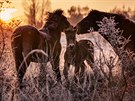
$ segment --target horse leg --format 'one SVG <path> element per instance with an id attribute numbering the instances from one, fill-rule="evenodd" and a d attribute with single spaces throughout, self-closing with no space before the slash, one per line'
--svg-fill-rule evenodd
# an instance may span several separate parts
<path id="1" fill-rule="evenodd" d="M 77 65 L 79 64 L 75 65 L 75 73 L 74 78 L 76 84 L 78 81 L 77 77 L 79 76 L 79 65 Z"/>
<path id="2" fill-rule="evenodd" d="M 64 64 L 64 68 L 63 73 L 65 77 L 66 80 L 68 80 L 68 71 L 70 67 L 69 68 L 70 64 L 66 62 Z"/>
<path id="3" fill-rule="evenodd" d="M 61 76 L 59 68 L 59 65 L 60 59 L 58 55 L 57 56 L 53 56 L 53 60 L 51 60 L 51 63 L 53 71 L 55 72 L 57 77 L 57 81 L 61 81 Z"/>
<path id="4" fill-rule="evenodd" d="M 26 57 L 28 53 L 29 53 L 31 49 L 29 45 L 29 48 L 24 48 L 26 47 L 21 48 L 24 50 L 19 53 L 16 53 L 16 55 L 19 54 L 21 55 L 21 58 L 22 60 L 17 70 L 17 75 L 19 79 L 20 84 L 21 84 L 24 76 L 26 72 L 26 70 L 30 63 L 30 56 Z M 24 43 L 23 46 L 25 46 Z"/>
<path id="5" fill-rule="evenodd" d="M 93 76 L 94 79 L 99 81 L 102 80 L 102 76 L 99 70 L 97 70 L 99 69 L 94 66 L 94 58 L 93 54 L 90 54 L 86 60 L 89 65 L 92 69 L 94 74 L 94 78 Z"/>
<path id="6" fill-rule="evenodd" d="M 95 62 L 93 62 L 89 59 L 86 60 L 86 61 L 88 64 L 92 69 L 95 74 L 96 71 L 95 70 L 94 63 Z"/>
<path id="7" fill-rule="evenodd" d="M 22 79 L 24 77 L 20 76 L 19 69 L 20 71 L 20 66 L 23 60 L 22 52 L 15 49 L 14 51 L 15 65 L 18 79 L 18 80 L 21 85 Z"/>
<path id="8" fill-rule="evenodd" d="M 15 64 L 17 75 L 17 77 L 18 79 L 20 85 L 22 81 L 22 78 L 24 77 L 20 76 L 19 69 L 20 71 L 20 66 L 23 61 L 22 48 L 22 46 L 20 42 L 21 41 L 21 37 L 17 37 L 19 38 L 13 38 L 11 43 L 13 55 L 15 60 Z"/>
<path id="9" fill-rule="evenodd" d="M 27 64 L 26 66 L 26 62 L 23 63 L 24 57 L 23 59 L 22 51 L 18 50 L 17 49 L 17 48 L 13 50 L 13 54 L 15 59 L 15 63 L 17 75 L 19 83 L 20 85 L 22 82 L 23 78 L 26 71 L 27 66 L 28 65 L 29 65 L 28 59 L 27 61 L 26 59 L 27 63 Z"/>
<path id="10" fill-rule="evenodd" d="M 85 69 L 86 67 L 85 63 L 83 62 L 80 67 L 81 67 L 81 70 L 79 74 L 79 81 L 82 82 L 83 82 Z"/>
<path id="11" fill-rule="evenodd" d="M 64 68 L 63 73 L 66 81 L 65 82 L 66 85 L 64 86 L 69 89 L 70 87 L 70 82 L 68 78 L 68 73 L 70 66 L 70 64 L 66 62 L 64 64 Z"/>
<path id="12" fill-rule="evenodd" d="M 25 56 L 20 66 L 19 67 L 18 71 L 18 75 L 20 82 L 21 84 L 23 79 L 23 78 L 26 72 L 28 65 L 29 67 L 30 62 L 29 58 L 25 59 Z"/>
<path id="13" fill-rule="evenodd" d="M 80 80 L 82 78 L 83 79 L 86 66 L 84 62 L 81 64 L 81 70 L 79 76 Z"/>
<path id="14" fill-rule="evenodd" d="M 91 74 L 90 76 L 92 81 L 96 79 L 98 74 L 98 72 L 94 65 L 94 55 L 91 53 L 89 53 L 86 59 L 86 61 L 91 68 L 93 72 L 92 76 Z M 88 79 L 87 81 L 89 81 Z"/>
<path id="15" fill-rule="evenodd" d="M 96 72 L 94 65 L 94 56 L 93 51 L 92 53 L 88 53 L 86 60 L 86 61 L 88 64 L 92 69 L 95 74 Z"/>
<path id="16" fill-rule="evenodd" d="M 84 62 L 81 64 L 81 67 L 80 78 L 83 77 L 85 70 L 86 66 Z"/>

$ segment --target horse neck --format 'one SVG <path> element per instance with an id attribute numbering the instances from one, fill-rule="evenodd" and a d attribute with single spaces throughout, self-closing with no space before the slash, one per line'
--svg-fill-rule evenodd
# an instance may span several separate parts
<path id="1" fill-rule="evenodd" d="M 93 24 L 94 31 L 98 31 L 99 27 L 97 24 L 97 21 L 103 21 L 101 20 L 105 17 L 110 18 L 111 15 L 112 17 L 117 15 L 113 14 L 100 12 L 96 15 L 97 16 L 93 18 L 93 22 L 94 26 Z"/>
<path id="2" fill-rule="evenodd" d="M 48 30 L 48 29 L 45 25 L 45 27 L 41 29 L 42 31 L 50 35 L 51 36 L 51 40 L 55 41 L 53 40 L 57 41 L 55 40 L 60 41 L 61 36 L 61 32 L 63 31 L 57 30 Z"/>
<path id="3" fill-rule="evenodd" d="M 61 36 L 61 32 L 59 31 L 55 31 L 57 32 L 51 32 L 50 34 L 53 40 L 55 40 L 60 41 Z"/>
<path id="4" fill-rule="evenodd" d="M 98 26 L 96 21 L 100 21 L 98 20 L 94 20 L 93 23 L 94 25 L 91 27 L 95 30 L 93 31 L 98 31 L 99 27 L 100 26 Z"/>

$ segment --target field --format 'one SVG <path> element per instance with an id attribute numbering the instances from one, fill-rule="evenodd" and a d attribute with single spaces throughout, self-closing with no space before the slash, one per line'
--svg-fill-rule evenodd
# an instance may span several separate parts
<path id="1" fill-rule="evenodd" d="M 73 79 L 75 66 L 71 66 L 69 73 L 69 77 L 70 81 L 68 83 L 65 79 L 63 75 L 64 61 L 63 57 L 66 49 L 66 40 L 64 32 L 61 36 L 61 41 L 62 49 L 60 57 L 60 69 L 62 77 L 62 82 L 57 82 L 55 73 L 52 70 L 50 62 L 46 63 L 31 63 L 28 68 L 22 83 L 23 87 L 22 89 L 19 89 L 16 74 L 15 63 L 11 49 L 11 33 L 13 32 L 1 29 L 1 37 L 0 50 L 1 48 L 0 55 L 0 92 L 0 100 L 3 101 L 135 101 L 135 74 L 135 69 L 134 55 L 132 52 L 123 50 L 123 49 L 117 47 L 118 56 L 114 51 L 110 44 L 105 40 L 101 36 L 98 32 L 93 32 L 86 34 L 81 35 L 77 35 L 77 40 L 87 39 L 91 40 L 94 44 L 94 67 L 93 71 L 89 65 L 85 62 L 87 66 L 82 81 L 75 83 Z M 111 38 L 110 40 L 113 44 L 118 43 L 114 40 L 118 38 L 113 33 L 109 33 Z M 125 41 L 121 42 L 124 46 L 128 39 L 124 40 Z M 114 26 L 111 27 L 115 32 Z M 96 75 L 94 75 L 94 71 L 96 71 Z M 109 32 L 105 27 L 105 32 L 106 30 Z M 118 36 L 122 38 L 122 36 Z"/>
<path id="2" fill-rule="evenodd" d="M 85 72 L 88 76 L 90 81 L 89 80 L 89 84 L 86 80 L 86 78 L 82 84 L 76 84 L 72 81 L 72 77 L 74 74 L 74 68 L 72 65 L 69 74 L 70 72 L 71 83 L 69 88 L 68 90 L 65 86 L 66 84 L 62 73 L 64 65 L 64 60 L 63 56 L 66 48 L 66 45 L 65 34 L 62 34 L 61 41 L 62 46 L 61 59 L 60 65 L 62 78 L 62 83 L 57 82 L 55 78 L 54 72 L 52 71 L 50 63 L 47 63 L 47 67 L 43 64 L 37 63 L 33 63 L 28 67 L 26 75 L 25 75 L 23 83 L 25 87 L 21 90 L 17 88 L 16 81 L 16 72 L 13 58 L 10 46 L 10 38 L 8 39 L 9 43 L 6 44 L 6 50 L 4 54 L 3 58 L 1 62 L 1 100 L 4 101 L 56 101 L 112 101 L 118 99 L 118 101 L 122 98 L 125 101 L 133 101 L 134 97 L 134 93 L 131 88 L 125 88 L 128 89 L 124 92 L 124 96 L 122 95 L 125 83 L 123 79 L 122 80 L 121 69 L 119 65 L 121 63 L 119 62 L 118 57 L 113 51 L 113 50 L 109 44 L 96 32 L 93 32 L 95 33 L 88 35 L 90 34 L 81 35 L 77 36 L 77 40 L 84 39 L 88 39 L 92 41 L 94 43 L 95 47 L 94 55 L 95 57 L 95 61 L 99 62 L 101 53 L 102 53 L 99 48 L 99 46 L 103 49 L 105 56 L 105 60 L 101 62 L 104 63 L 103 70 L 106 75 L 102 74 L 102 75 L 104 79 L 105 80 L 100 82 L 96 81 L 91 82 L 91 76 L 92 72 L 91 68 L 87 65 L 87 68 Z M 107 66 L 104 61 L 109 60 L 110 57 L 116 57 L 114 61 L 114 66 L 115 64 L 117 65 L 113 67 L 112 73 L 113 74 L 109 75 L 110 72 Z M 94 89 L 92 89 L 92 85 L 94 82 Z M 95 45 L 98 43 L 100 45 Z M 132 86 L 133 85 L 129 85 L 129 87 Z M 113 81 L 113 84 L 109 84 L 112 83 Z M 117 64 L 115 63 L 118 62 Z"/>

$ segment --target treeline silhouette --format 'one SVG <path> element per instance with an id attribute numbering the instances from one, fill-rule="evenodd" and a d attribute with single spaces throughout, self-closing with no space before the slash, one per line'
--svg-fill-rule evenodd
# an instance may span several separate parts
<path id="1" fill-rule="evenodd" d="M 90 10 L 88 6 L 83 7 L 77 6 L 71 6 L 73 7 L 69 8 L 67 12 L 69 16 L 68 19 L 73 26 L 75 25 L 88 14 Z M 135 21 L 135 8 L 133 11 L 129 6 L 127 10 L 124 5 L 122 8 L 115 7 L 111 10 L 108 12 L 114 13 L 121 14 L 125 16 L 130 19 Z"/>

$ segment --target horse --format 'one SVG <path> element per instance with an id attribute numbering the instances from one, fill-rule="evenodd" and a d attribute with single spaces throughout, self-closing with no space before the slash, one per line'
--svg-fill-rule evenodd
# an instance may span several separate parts
<path id="1" fill-rule="evenodd" d="M 94 44 L 89 40 L 83 40 L 77 41 L 76 38 L 76 30 L 72 27 L 70 28 L 65 31 L 66 37 L 67 42 L 66 51 L 64 55 L 64 60 L 65 60 L 64 64 L 64 68 L 63 73 L 65 77 L 66 80 L 68 80 L 68 71 L 70 67 L 70 65 L 76 66 L 75 67 L 75 74 L 74 79 L 76 83 L 77 81 L 76 75 L 77 76 L 79 76 L 79 78 L 82 78 L 85 70 L 86 66 L 84 62 L 86 59 L 86 61 L 91 68 L 94 69 Z M 80 74 L 79 72 L 80 70 Z"/>
<path id="2" fill-rule="evenodd" d="M 127 49 L 134 52 L 135 54 L 135 22 L 132 21 L 128 19 L 124 16 L 119 14 L 111 13 L 104 12 L 96 10 L 91 10 L 87 16 L 78 23 L 75 27 L 76 29 L 77 27 L 78 32 L 76 33 L 81 34 L 88 33 L 90 32 L 88 31 L 91 27 L 95 30 L 93 31 L 98 31 L 99 27 L 96 22 L 99 21 L 101 21 L 104 17 L 111 18 L 109 17 L 114 17 L 115 22 L 117 23 L 116 28 L 121 28 L 119 29 L 123 31 L 122 36 L 124 36 L 127 40 L 130 36 L 130 41 L 126 44 L 125 49 Z M 108 39 L 107 35 L 103 35 L 100 33 L 105 39 L 109 42 L 109 37 Z"/>
<path id="3" fill-rule="evenodd" d="M 21 84 L 24 76 L 26 72 L 27 67 L 29 66 L 30 62 L 38 62 L 40 61 L 42 63 L 50 61 L 53 70 L 56 74 L 58 82 L 59 80 L 60 82 L 61 78 L 59 67 L 60 56 L 61 48 L 60 40 L 61 36 L 61 33 L 69 27 L 70 27 L 70 24 L 67 19 L 63 14 L 63 10 L 59 9 L 51 13 L 48 13 L 47 21 L 41 30 L 36 29 L 35 27 L 28 25 L 21 26 L 15 29 L 15 30 L 13 33 L 11 38 L 12 40 L 11 44 L 14 58 L 15 59 L 15 63 L 17 74 L 18 79 L 20 84 Z M 48 56 L 44 56 L 40 53 L 37 52 L 30 55 L 26 58 L 25 58 L 28 54 L 30 52 L 35 49 L 38 49 L 43 50 L 46 54 L 47 52 Z M 25 59 L 25 63 L 22 64 L 22 63 Z"/>

